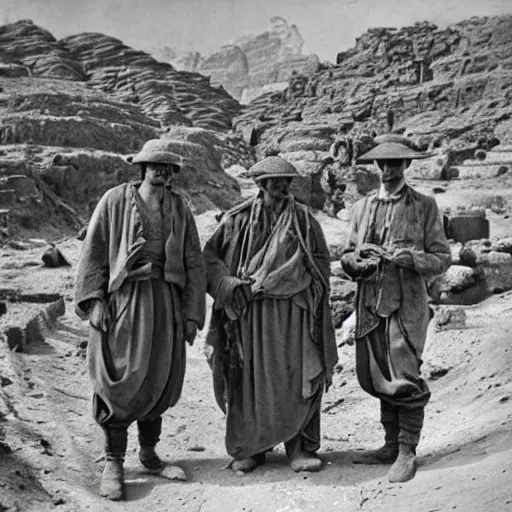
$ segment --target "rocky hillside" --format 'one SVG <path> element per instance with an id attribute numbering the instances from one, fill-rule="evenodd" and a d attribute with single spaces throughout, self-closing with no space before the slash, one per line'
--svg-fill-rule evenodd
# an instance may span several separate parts
<path id="1" fill-rule="evenodd" d="M 249 167 L 254 161 L 253 151 L 240 136 L 229 131 L 233 115 L 239 112 L 239 103 L 221 88 L 211 87 L 207 78 L 197 73 L 176 71 L 171 65 L 159 63 L 147 54 L 127 47 L 120 41 L 101 34 L 81 34 L 58 41 L 47 31 L 26 20 L 0 27 L 0 239 L 37 232 L 53 240 L 70 228 L 75 229 L 84 223 L 102 193 L 109 188 L 138 176 L 138 168 L 125 162 L 126 155 L 137 152 L 148 139 L 166 137 L 179 145 L 174 149 L 184 157 L 185 165 L 179 184 L 198 212 L 213 208 L 226 209 L 240 198 L 239 185 L 222 170 L 235 164 Z"/>
<path id="2" fill-rule="evenodd" d="M 474 150 L 490 141 L 506 146 L 512 142 L 512 16 L 473 18 L 442 30 L 427 21 L 399 29 L 385 28 L 370 29 L 357 40 L 355 46 L 338 54 L 336 65 L 324 66 L 311 76 L 295 75 L 291 77 L 286 91 L 267 93 L 249 104 L 235 121 L 238 130 L 256 147 L 259 154 L 280 153 L 312 171 L 319 168 L 337 132 L 356 138 L 362 133 L 382 133 L 390 130 L 419 139 L 425 148 L 434 140 L 460 152 L 461 159 L 473 157 Z"/>
<path id="3" fill-rule="evenodd" d="M 85 33 L 58 40 L 49 32 L 27 20 L 23 20 L 0 27 L 0 60 L 5 64 L 24 65 L 31 76 L 83 81 L 96 88 L 112 94 L 121 101 L 139 105 L 146 114 L 160 121 L 163 125 L 178 124 L 225 131 L 231 127 L 231 118 L 239 112 L 239 104 L 221 88 L 210 86 L 209 79 L 197 73 L 176 71 L 170 64 L 158 62 L 148 54 L 125 46 L 120 40 L 99 33 Z"/>
<path id="4" fill-rule="evenodd" d="M 188 196 L 198 212 L 213 208 L 227 208 L 239 199 L 239 185 L 222 170 L 226 167 L 253 158 L 238 137 L 200 128 L 176 126 L 161 131 L 159 122 L 146 115 L 136 106 L 129 103 L 115 101 L 107 94 L 93 90 L 82 82 L 35 78 L 0 78 L 0 238 L 37 232 L 39 236 L 55 239 L 69 228 L 76 229 L 85 222 L 101 195 L 110 187 L 138 177 L 138 166 L 127 164 L 125 155 L 137 152 L 148 139 L 162 136 L 176 142 L 173 149 L 183 156 L 185 165 L 178 184 Z"/>

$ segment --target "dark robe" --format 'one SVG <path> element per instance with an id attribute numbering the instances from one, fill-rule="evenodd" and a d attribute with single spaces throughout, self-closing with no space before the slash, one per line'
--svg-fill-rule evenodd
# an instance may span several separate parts
<path id="1" fill-rule="evenodd" d="M 304 450 L 316 451 L 320 444 L 320 406 L 325 377 L 332 374 L 337 357 L 333 326 L 328 302 L 330 269 L 329 252 L 320 226 L 305 206 L 291 199 L 278 218 L 273 218 L 263 205 L 261 198 L 257 197 L 228 212 L 217 230 L 206 245 L 204 254 L 207 266 L 208 291 L 215 299 L 207 343 L 214 347 L 213 375 L 216 396 L 220 407 L 227 412 L 226 448 L 229 454 L 236 458 L 252 456 L 301 435 Z M 252 297 L 245 311 L 238 313 L 231 308 L 228 298 L 241 277 L 252 279 Z"/>

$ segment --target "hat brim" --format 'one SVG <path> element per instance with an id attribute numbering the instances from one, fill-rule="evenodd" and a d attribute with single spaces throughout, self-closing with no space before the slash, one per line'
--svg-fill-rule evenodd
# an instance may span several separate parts
<path id="1" fill-rule="evenodd" d="M 169 165 L 173 165 L 181 170 L 183 166 L 183 161 L 181 156 L 168 152 L 163 151 L 161 152 L 149 151 L 151 152 L 146 152 L 143 150 L 135 155 L 131 155 L 126 158 L 127 162 L 134 164 L 149 163 L 164 164 Z"/>
<path id="2" fill-rule="evenodd" d="M 264 179 L 271 178 L 296 178 L 298 174 L 294 173 L 288 173 L 284 172 L 282 173 L 267 173 L 252 177 L 254 181 L 258 182 Z"/>
<path id="3" fill-rule="evenodd" d="M 359 162 L 371 162 L 377 160 L 417 159 L 424 159 L 433 156 L 432 153 L 422 153 L 400 143 L 394 142 L 384 142 L 375 147 L 362 155 L 356 160 Z"/>

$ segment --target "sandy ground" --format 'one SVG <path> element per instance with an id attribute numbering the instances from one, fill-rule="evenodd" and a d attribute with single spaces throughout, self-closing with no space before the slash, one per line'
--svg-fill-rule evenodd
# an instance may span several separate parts
<path id="1" fill-rule="evenodd" d="M 0 255 L 0 288 L 14 288 L 29 292 L 63 293 L 66 298 L 66 313 L 43 343 L 29 345 L 26 353 L 9 352 L 4 342 L 0 346 L 0 411 L 7 419 L 2 425 L 6 437 L 0 445 L 0 511 L 149 511 L 218 512 L 395 511 L 512 511 L 512 348 L 510 344 L 512 328 L 512 292 L 495 296 L 476 306 L 466 306 L 467 329 L 436 332 L 432 323 L 424 357 L 426 362 L 423 369 L 433 395 L 426 412 L 425 428 L 418 452 L 420 468 L 414 480 L 404 484 L 391 484 L 386 480 L 387 466 L 358 466 L 351 462 L 355 450 L 380 446 L 383 437 L 377 401 L 360 390 L 354 371 L 354 346 L 339 347 L 341 369 L 330 392 L 324 398 L 321 454 L 327 462 L 320 474 L 296 474 L 289 468 L 281 445 L 269 457 L 267 465 L 242 478 L 223 467 L 230 461 L 224 449 L 224 418 L 213 398 L 210 371 L 202 353 L 203 331 L 188 352 L 188 367 L 181 401 L 164 415 L 164 432 L 158 449 L 162 457 L 182 465 L 190 480 L 183 484 L 144 474 L 137 461 L 136 432 L 132 427 L 126 463 L 128 501 L 112 504 L 97 495 L 102 466 L 103 434 L 91 418 L 89 381 L 81 344 L 87 339 L 88 326 L 74 315 L 72 298 L 74 268 L 46 269 L 37 265 L 42 248 L 26 250 L 3 249 Z M 346 223 L 319 215 L 329 241 L 334 243 L 346 230 Z M 72 263 L 76 262 L 81 243 L 70 239 L 60 246 Z M 203 239 L 213 228 L 212 213 L 197 219 Z M 492 220 L 493 233 L 507 234 L 507 223 L 502 217 Z M 10 314 L 25 317 L 38 308 L 35 304 L 18 313 L 13 303 Z M 0 322 L 11 321 L 14 316 L 5 315 Z"/>

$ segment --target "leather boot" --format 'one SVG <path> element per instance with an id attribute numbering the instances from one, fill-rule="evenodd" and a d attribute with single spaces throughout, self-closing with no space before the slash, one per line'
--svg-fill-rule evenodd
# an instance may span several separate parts
<path id="1" fill-rule="evenodd" d="M 405 482 L 412 479 L 415 475 L 416 469 L 416 450 L 414 446 L 404 444 L 400 444 L 398 457 L 391 467 L 388 473 L 388 480 L 393 483 L 401 482 Z"/>
<path id="2" fill-rule="evenodd" d="M 155 449 L 156 445 L 159 441 L 162 427 L 162 417 L 149 420 L 139 420 L 137 423 L 139 432 L 138 436 L 140 448 L 139 455 L 139 460 L 144 467 L 152 473 L 158 474 L 162 472 L 166 465 L 156 453 Z"/>
<path id="3" fill-rule="evenodd" d="M 385 444 L 379 448 L 374 450 L 369 450 L 359 453 L 354 456 L 353 463 L 360 464 L 392 464 L 396 459 L 399 452 L 399 443 L 398 439 L 400 430 L 399 425 L 398 410 L 394 407 L 382 401 L 381 404 L 381 422 L 385 431 Z"/>
<path id="4" fill-rule="evenodd" d="M 101 480 L 100 489 L 100 495 L 114 501 L 124 500 L 125 496 L 124 475 L 124 470 L 123 466 L 127 443 L 127 428 L 123 427 L 117 428 L 105 427 L 106 444 L 105 448 L 106 454 L 106 461 Z"/>

